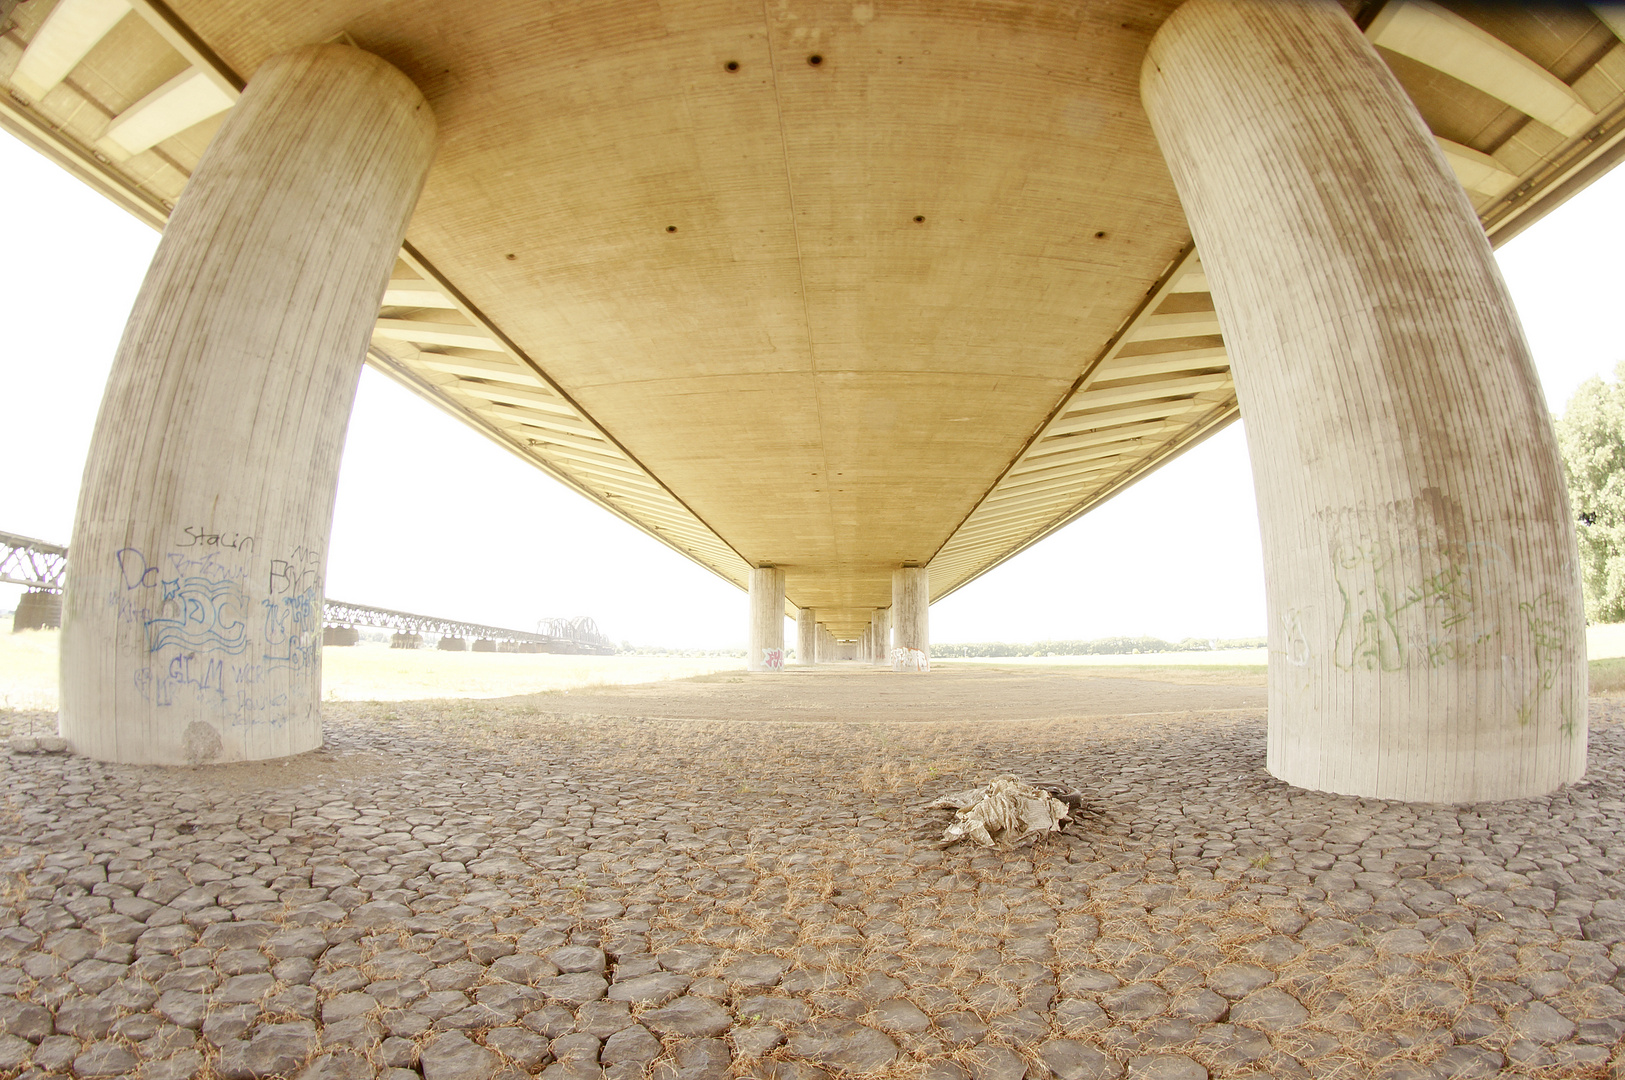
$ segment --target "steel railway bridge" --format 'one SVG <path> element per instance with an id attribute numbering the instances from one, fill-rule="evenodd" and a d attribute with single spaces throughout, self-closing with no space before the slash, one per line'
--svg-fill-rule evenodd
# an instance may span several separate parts
<path id="1" fill-rule="evenodd" d="M 476 651 L 515 651 L 610 655 L 616 647 L 590 617 L 544 619 L 530 632 L 327 599 L 323 600 L 325 644 L 353 644 L 356 635 L 343 633 L 361 627 L 393 630 L 395 647 L 417 647 L 425 635 L 437 635 L 445 641 L 473 642 Z M 27 587 L 14 616 L 14 631 L 60 626 L 62 592 L 67 574 L 68 547 L 20 535 L 0 532 L 0 582 Z"/>

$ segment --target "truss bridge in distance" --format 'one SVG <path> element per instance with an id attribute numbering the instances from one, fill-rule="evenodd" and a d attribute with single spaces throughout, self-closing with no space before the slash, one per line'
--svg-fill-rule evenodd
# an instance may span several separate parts
<path id="1" fill-rule="evenodd" d="M 471 648 L 475 651 L 529 652 L 608 655 L 617 651 L 614 644 L 588 616 L 539 620 L 535 633 L 328 599 L 324 601 L 324 645 L 354 645 L 359 638 L 357 627 L 394 630 L 393 647 L 414 648 L 421 646 L 424 635 L 439 636 L 445 649 Z M 20 535 L 0 531 L 0 583 L 19 585 L 27 588 L 14 617 L 14 630 L 49 628 L 60 626 L 60 599 L 67 577 L 68 547 Z"/>
<path id="2" fill-rule="evenodd" d="M 396 631 L 391 647 L 412 648 L 420 646 L 424 635 L 439 635 L 442 649 L 459 650 L 472 642 L 473 651 L 529 652 L 610 655 L 617 651 L 614 643 L 599 630 L 593 619 L 585 616 L 567 619 L 543 619 L 537 625 L 537 633 L 354 604 L 329 599 L 324 601 L 325 644 L 354 644 L 343 632 L 362 626 Z"/>

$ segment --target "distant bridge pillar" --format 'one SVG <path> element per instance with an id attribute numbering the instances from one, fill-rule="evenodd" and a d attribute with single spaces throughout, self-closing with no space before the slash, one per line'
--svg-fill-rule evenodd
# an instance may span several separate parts
<path id="1" fill-rule="evenodd" d="M 43 589 L 30 589 L 21 595 L 14 612 L 13 632 L 57 628 L 61 626 L 63 601 L 61 593 Z"/>
<path id="2" fill-rule="evenodd" d="M 1298 786 L 1355 795 L 1444 802 L 1536 796 L 1583 775 L 1587 740 L 1584 625 L 1574 533 L 1552 426 L 1515 311 L 1479 222 L 1430 133 L 1386 65 L 1337 3 L 1189 0 L 1160 28 L 1142 68 L 1142 94 L 1211 282 L 1246 425 L 1261 519 L 1270 623 L 1268 769 Z"/>
<path id="3" fill-rule="evenodd" d="M 818 662 L 818 636 L 820 627 L 817 622 L 815 609 L 807 608 L 799 608 L 797 615 L 797 644 L 796 648 L 798 664 L 805 666 L 811 666 Z"/>
<path id="4" fill-rule="evenodd" d="M 785 590 L 785 575 L 783 569 L 772 567 L 757 567 L 750 570 L 749 606 L 750 610 L 749 639 L 747 651 L 747 671 L 772 671 L 782 667 Z"/>
<path id="5" fill-rule="evenodd" d="M 893 632 L 892 650 L 903 650 L 901 660 L 894 651 L 892 655 L 894 671 L 929 671 L 929 624 L 928 619 L 929 597 L 929 574 L 927 568 L 906 566 L 893 571 L 891 616 Z"/>
<path id="6" fill-rule="evenodd" d="M 871 619 L 871 650 L 867 659 L 873 664 L 890 664 L 890 627 L 891 611 L 888 607 L 874 610 Z"/>
<path id="7" fill-rule="evenodd" d="M 108 761 L 172 764 L 275 758 L 319 747 L 323 580 L 340 453 L 363 357 L 403 235 L 434 153 L 435 121 L 422 96 L 404 75 L 376 56 L 342 44 L 305 47 L 265 60 L 203 154 L 169 220 L 115 358 L 90 450 L 74 528 L 61 646 L 61 728 L 74 750 Z"/>

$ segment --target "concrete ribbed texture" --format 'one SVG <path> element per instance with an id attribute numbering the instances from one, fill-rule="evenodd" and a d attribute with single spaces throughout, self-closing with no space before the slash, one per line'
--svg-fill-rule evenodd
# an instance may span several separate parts
<path id="1" fill-rule="evenodd" d="M 781 568 L 759 567 L 751 569 L 749 583 L 749 639 L 747 653 L 747 671 L 768 671 L 781 669 L 784 640 L 785 573 Z M 776 652 L 780 658 L 777 666 L 770 665 L 770 656 Z"/>
<path id="2" fill-rule="evenodd" d="M 871 653 L 868 659 L 874 664 L 886 664 L 890 662 L 890 608 L 875 610 L 871 620 Z"/>
<path id="3" fill-rule="evenodd" d="M 219 130 L 177 204 L 136 302 L 115 359 L 91 446 L 74 529 L 62 643 L 61 729 L 76 751 L 109 761 L 170 764 L 263 759 L 296 753 L 319 746 L 323 578 L 340 455 L 360 367 L 388 278 L 435 148 L 435 119 L 413 84 L 385 61 L 349 46 L 303 48 L 265 61 Z"/>
<path id="4" fill-rule="evenodd" d="M 893 650 L 917 651 L 929 658 L 929 570 L 924 567 L 902 567 L 893 571 L 891 616 L 892 624 L 891 646 Z M 915 668 L 901 664 L 894 664 L 894 670 L 915 670 Z"/>
<path id="5" fill-rule="evenodd" d="M 1587 742 L 1584 637 L 1574 534 L 1551 423 L 1512 304 L 1470 205 L 1407 96 L 1345 13 L 1333 3 L 1189 0 L 1158 31 L 1142 70 L 1142 94 L 1209 276 L 1246 423 L 1261 518 L 1270 617 L 1269 770 L 1288 782 L 1325 791 L 1412 800 L 1459 801 L 1536 795 L 1582 776 Z"/>

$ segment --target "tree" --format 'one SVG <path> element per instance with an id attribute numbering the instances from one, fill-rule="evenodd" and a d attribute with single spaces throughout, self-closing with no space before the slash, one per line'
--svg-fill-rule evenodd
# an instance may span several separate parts
<path id="1" fill-rule="evenodd" d="M 1609 623 L 1625 621 L 1625 360 L 1615 370 L 1616 381 L 1611 383 L 1594 376 L 1578 388 L 1556 428 L 1576 522 L 1588 621 Z"/>

